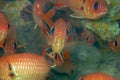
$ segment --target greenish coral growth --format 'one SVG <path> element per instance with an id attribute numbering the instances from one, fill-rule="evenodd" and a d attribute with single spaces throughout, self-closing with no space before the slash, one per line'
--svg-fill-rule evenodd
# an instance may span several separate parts
<path id="1" fill-rule="evenodd" d="M 120 32 L 119 25 L 116 21 L 111 22 L 109 21 L 102 21 L 98 20 L 94 21 L 90 20 L 82 20 L 81 23 L 84 24 L 82 25 L 86 27 L 100 36 L 103 40 L 107 41 L 111 41 L 112 40 L 118 35 L 119 35 L 119 30 Z"/>
<path id="2" fill-rule="evenodd" d="M 120 9 L 120 4 L 119 0 L 106 0 L 108 4 L 108 12 L 105 16 L 100 18 L 101 19 L 95 20 L 81 20 L 81 24 L 85 27 L 99 35 L 101 38 L 102 39 L 106 41 L 112 41 L 115 37 L 119 35 L 120 30 L 118 22 L 115 20 L 119 20 L 120 18 L 120 13 L 119 15 Z"/>
<path id="3" fill-rule="evenodd" d="M 119 15 L 120 9 L 120 0 L 106 0 L 108 4 L 108 12 L 106 16 L 104 17 L 108 20 L 112 20 L 111 21 L 120 19 L 120 13 Z"/>
<path id="4" fill-rule="evenodd" d="M 30 23 L 28 22 L 27 22 L 22 19 L 21 20 L 21 15 L 20 11 L 22 11 L 22 9 L 26 6 L 30 4 L 31 3 L 27 0 L 17 0 L 13 2 L 7 2 L 9 3 L 5 4 L 3 8 L 1 8 L 1 10 L 5 15 L 10 23 L 10 24 L 14 24 L 14 26 L 18 26 L 19 25 L 20 27 L 21 23 L 23 25 L 24 24 L 25 25 Z M 2 1 L 1 0 L 1 2 L 2 2 Z M 5 2 L 4 1 L 4 3 L 5 3 Z"/>

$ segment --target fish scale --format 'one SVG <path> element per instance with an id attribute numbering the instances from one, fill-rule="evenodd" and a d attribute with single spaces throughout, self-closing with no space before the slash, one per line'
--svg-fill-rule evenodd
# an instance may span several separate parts
<path id="1" fill-rule="evenodd" d="M 9 66 L 10 64 L 10 69 L 12 73 L 13 73 L 15 77 L 14 77 L 9 80 L 22 80 L 20 79 L 25 80 L 23 79 L 28 80 L 44 80 L 46 77 L 50 69 L 50 68 L 47 62 L 43 56 L 35 55 L 37 54 L 27 54 L 23 53 L 25 54 L 16 54 L 4 57 L 1 59 L 0 58 L 0 62 L 3 61 L 8 62 Z"/>

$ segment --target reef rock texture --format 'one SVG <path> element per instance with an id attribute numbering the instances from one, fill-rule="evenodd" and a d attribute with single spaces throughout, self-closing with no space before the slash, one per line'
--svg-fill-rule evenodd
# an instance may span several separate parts
<path id="1" fill-rule="evenodd" d="M 85 27 L 86 27 L 90 30 L 94 32 L 98 35 L 99 35 L 102 40 L 109 41 L 113 40 L 118 34 L 119 36 L 119 33 L 120 31 L 118 22 L 114 21 L 110 21 L 100 20 L 94 20 L 96 21 L 90 20 L 81 20 L 81 22 L 84 28 Z"/>
<path id="2" fill-rule="evenodd" d="M 90 30 L 94 32 L 98 35 L 99 35 L 102 40 L 107 41 L 113 41 L 111 40 L 115 39 L 115 37 L 119 35 L 120 31 L 119 25 L 120 23 L 119 22 L 120 16 L 119 11 L 120 13 L 120 4 L 119 0 L 113 0 L 115 1 L 111 0 L 106 0 L 108 4 L 108 13 L 104 16 L 99 19 L 95 20 L 94 20 L 81 19 L 75 23 L 78 24 L 78 23 L 82 25 L 84 28 L 88 28 Z"/>

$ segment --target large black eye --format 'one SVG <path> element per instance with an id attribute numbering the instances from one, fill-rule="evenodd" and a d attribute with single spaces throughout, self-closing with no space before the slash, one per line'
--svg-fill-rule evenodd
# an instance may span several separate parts
<path id="1" fill-rule="evenodd" d="M 94 9 L 95 11 L 98 10 L 98 2 L 95 2 L 94 5 Z"/>
<path id="2" fill-rule="evenodd" d="M 0 48 L 0 56 L 1 58 L 4 54 L 4 49 L 2 48 Z"/>
<path id="3" fill-rule="evenodd" d="M 50 34 L 53 35 L 54 35 L 54 33 L 55 27 L 52 27 L 50 31 Z"/>
<path id="4" fill-rule="evenodd" d="M 88 41 L 89 40 L 89 36 L 85 39 Z"/>
<path id="5" fill-rule="evenodd" d="M 70 33 L 69 29 L 66 29 L 66 35 L 69 36 L 70 34 Z"/>
<path id="6" fill-rule="evenodd" d="M 15 41 L 14 43 L 14 49 L 18 48 L 17 47 L 17 43 Z"/>
<path id="7" fill-rule="evenodd" d="M 118 43 L 115 39 L 114 44 L 116 48 L 118 45 Z"/>

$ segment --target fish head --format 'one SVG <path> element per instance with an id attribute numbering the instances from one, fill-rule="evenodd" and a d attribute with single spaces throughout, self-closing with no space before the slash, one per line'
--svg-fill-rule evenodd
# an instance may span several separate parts
<path id="1" fill-rule="evenodd" d="M 108 42 L 108 47 L 115 52 L 119 52 L 120 50 L 120 36 L 118 36 L 114 41 L 110 42 Z"/>
<path id="2" fill-rule="evenodd" d="M 57 53 L 60 52 L 61 52 L 61 51 L 64 47 L 64 40 L 61 36 L 57 36 L 59 37 L 56 37 L 52 46 L 52 50 Z"/>
<path id="3" fill-rule="evenodd" d="M 69 34 L 69 30 L 67 29 L 67 25 L 63 19 L 58 19 L 55 23 L 53 27 L 52 27 L 50 32 L 51 32 L 52 37 L 53 35 L 52 39 L 53 37 L 52 41 L 53 39 L 52 43 L 52 47 L 53 51 L 56 51 L 54 52 L 58 53 L 63 49 L 65 41 L 66 41 Z"/>
<path id="4" fill-rule="evenodd" d="M 10 73 L 9 64 L 8 63 L 4 61 L 0 61 L 0 80 L 8 80 L 9 76 L 10 78 Z"/>
<path id="5" fill-rule="evenodd" d="M 83 33 L 81 35 L 81 39 L 88 45 L 93 45 L 93 44 L 95 41 L 94 34 L 91 32 L 87 30 L 83 31 Z"/>
<path id="6" fill-rule="evenodd" d="M 109 75 L 104 73 L 98 72 L 94 72 L 96 73 L 91 73 L 79 78 L 78 80 L 116 80 L 116 79 Z"/>
<path id="7" fill-rule="evenodd" d="M 92 16 L 97 19 L 98 18 L 99 18 L 105 15 L 108 11 L 108 6 L 106 1 L 104 0 L 90 0 L 92 2 L 89 2 L 89 0 L 88 0 L 88 4 L 89 5 L 91 5 L 88 7 L 92 7 L 90 8 L 89 8 L 91 13 L 93 13 Z"/>

